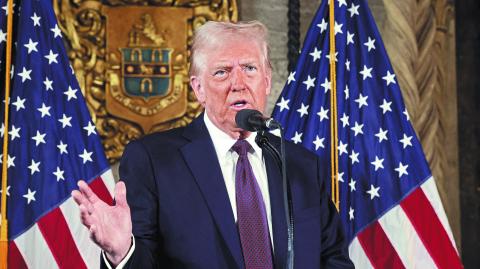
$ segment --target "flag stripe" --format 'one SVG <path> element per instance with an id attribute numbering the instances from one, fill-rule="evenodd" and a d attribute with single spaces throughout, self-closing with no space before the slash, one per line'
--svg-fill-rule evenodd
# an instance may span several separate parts
<path id="1" fill-rule="evenodd" d="M 402 207 L 415 228 L 426 248 L 439 268 L 446 268 L 450 269 L 459 268 L 463 268 L 457 253 L 450 240 L 445 230 L 432 207 L 421 188 L 419 188 L 407 197 L 401 204 Z"/>
<path id="2" fill-rule="evenodd" d="M 14 241 L 23 257 L 25 262 L 29 268 L 46 268 L 53 269 L 58 268 L 57 262 L 53 256 L 51 251 L 37 225 L 36 223 L 29 229 L 14 240 Z"/>
<path id="3" fill-rule="evenodd" d="M 398 269 L 405 268 L 397 253 L 391 244 L 384 231 L 378 222 L 375 222 L 363 231 L 357 235 L 360 244 L 364 250 L 372 265 L 376 268 L 383 268 Z"/>
<path id="4" fill-rule="evenodd" d="M 19 269 L 28 268 L 20 252 L 15 243 L 16 242 L 11 241 L 10 243 L 9 241 L 8 258 L 8 267 L 10 268 Z"/>
<path id="5" fill-rule="evenodd" d="M 76 244 L 79 251 L 85 263 L 88 268 L 100 268 L 100 248 L 94 244 L 92 240 L 89 237 L 89 232 L 87 228 L 79 221 L 80 211 L 73 199 L 74 198 L 70 198 L 63 203 L 60 207 L 66 222 L 72 235 L 73 239 Z"/>
<path id="6" fill-rule="evenodd" d="M 108 189 L 103 182 L 102 178 L 100 177 L 98 177 L 92 181 L 89 185 L 96 195 L 106 203 L 112 205 L 113 203 L 113 199 Z"/>
<path id="7" fill-rule="evenodd" d="M 437 268 L 435 264 L 416 232 L 410 221 L 401 207 L 397 205 L 388 212 L 381 218 L 380 217 L 379 222 L 393 246 L 406 268 L 427 268 L 432 269 Z"/>
<path id="8" fill-rule="evenodd" d="M 451 242 L 455 249 L 458 256 L 458 250 L 457 250 L 455 241 L 446 215 L 439 195 L 434 178 L 430 177 L 425 183 L 423 183 L 421 187 L 427 198 L 435 211 L 435 212 L 447 233 L 449 237 Z"/>
<path id="9" fill-rule="evenodd" d="M 349 256 L 350 258 L 357 268 L 367 269 L 374 268 L 367 257 L 364 251 L 359 242 L 357 237 L 355 237 L 352 241 L 349 246 Z"/>
<path id="10" fill-rule="evenodd" d="M 114 197 L 115 180 L 111 169 L 109 169 L 101 175 L 103 182 L 108 190 L 110 194 L 110 197 Z"/>
<path id="11" fill-rule="evenodd" d="M 60 268 L 87 268 L 81 256 L 73 239 L 67 224 L 61 211 L 59 208 L 56 208 L 46 215 L 37 222 L 40 230 L 44 236 L 45 240 L 49 246 L 51 251 L 57 262 Z"/>

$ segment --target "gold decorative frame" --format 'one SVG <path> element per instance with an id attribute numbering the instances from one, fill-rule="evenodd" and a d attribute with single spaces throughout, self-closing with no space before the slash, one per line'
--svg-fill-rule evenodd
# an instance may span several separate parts
<path id="1" fill-rule="evenodd" d="M 195 29 L 210 20 L 225 21 L 238 21 L 238 12 L 236 0 L 58 0 L 54 0 L 54 7 L 66 44 L 69 57 L 95 124 L 103 143 L 106 155 L 111 164 L 119 160 L 127 143 L 148 133 L 169 129 L 186 125 L 202 111 L 202 107 L 198 104 L 189 84 L 188 72 L 190 51 L 193 33 Z M 184 50 L 178 50 L 171 56 L 171 82 L 173 86 L 166 97 L 143 102 L 133 100 L 128 97 L 118 97 L 120 81 L 122 77 L 118 75 L 122 65 L 112 52 L 107 50 L 107 21 L 106 10 L 111 10 L 116 8 L 122 8 L 127 11 L 154 9 L 156 13 L 161 8 L 173 10 L 177 9 L 188 10 L 192 16 L 187 19 L 186 27 L 180 28 L 170 24 L 174 19 L 163 18 L 162 22 L 155 22 L 161 29 L 185 29 L 183 34 Z M 163 35 L 149 36 L 153 45 L 166 46 Z M 125 108 L 106 104 L 114 97 L 123 102 Z M 184 100 L 181 109 L 167 109 L 178 99 Z M 142 109 L 147 112 L 134 116 L 133 108 Z M 114 20 L 125 20 L 129 15 L 128 11 L 125 15 Z M 132 114 L 130 118 L 122 117 L 128 113 Z M 178 42 L 178 32 L 177 38 L 173 41 Z M 169 14 L 165 10 L 163 14 Z"/>

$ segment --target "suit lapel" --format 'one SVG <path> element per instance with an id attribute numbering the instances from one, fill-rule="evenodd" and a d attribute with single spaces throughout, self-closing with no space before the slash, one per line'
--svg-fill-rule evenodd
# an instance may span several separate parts
<path id="1" fill-rule="evenodd" d="M 204 123 L 202 114 L 191 124 L 185 129 L 184 137 L 192 141 L 181 148 L 181 152 L 195 179 L 217 226 L 226 243 L 226 244 L 239 268 L 244 268 L 244 264 L 238 232 L 231 207 L 225 184 L 217 156 L 214 147 L 207 129 Z"/>
<path id="2" fill-rule="evenodd" d="M 277 164 L 273 158 L 264 149 L 264 158 L 265 160 L 268 178 L 269 189 L 271 204 L 272 224 L 274 247 L 274 256 L 275 268 L 284 268 L 286 259 L 287 247 L 287 230 L 284 205 L 283 202 L 283 195 L 282 178 L 279 166 Z M 275 143 L 271 143 L 277 148 L 279 148 Z M 271 137 L 268 141 L 272 141 Z"/>

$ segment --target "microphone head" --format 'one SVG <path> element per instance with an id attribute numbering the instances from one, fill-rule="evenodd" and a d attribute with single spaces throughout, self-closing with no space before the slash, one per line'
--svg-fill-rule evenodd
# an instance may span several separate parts
<path id="1" fill-rule="evenodd" d="M 258 130 L 258 126 L 255 126 L 255 124 L 252 124 L 252 118 L 262 118 L 262 114 L 259 111 L 251 109 L 244 109 L 237 112 L 235 119 L 235 121 L 238 127 L 245 130 L 254 132 Z"/>

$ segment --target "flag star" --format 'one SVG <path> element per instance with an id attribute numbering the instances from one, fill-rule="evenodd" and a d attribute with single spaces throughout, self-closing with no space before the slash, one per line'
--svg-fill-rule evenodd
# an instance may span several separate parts
<path id="1" fill-rule="evenodd" d="M 61 140 L 60 142 L 57 146 L 57 147 L 60 151 L 60 154 L 64 154 L 62 153 L 68 154 L 67 148 L 67 144 L 64 144 Z"/>
<path id="2" fill-rule="evenodd" d="M 36 201 L 35 197 L 36 191 L 31 191 L 29 187 L 28 189 L 28 193 L 22 196 L 27 199 L 27 204 L 30 204 L 31 201 Z"/>
<path id="3" fill-rule="evenodd" d="M 65 180 L 64 177 L 64 170 L 61 170 L 57 165 L 56 171 L 52 173 L 56 176 L 57 180 L 57 182 L 61 180 Z"/>
<path id="4" fill-rule="evenodd" d="M 32 137 L 32 140 L 35 140 L 36 147 L 37 146 L 42 143 L 44 144 L 46 143 L 45 140 L 46 133 L 42 134 L 37 130 L 37 131 L 36 135 Z"/>
<path id="5" fill-rule="evenodd" d="M 52 62 L 57 63 L 58 63 L 57 59 L 58 55 L 58 53 L 54 53 L 52 52 L 54 51 L 50 50 L 48 55 L 43 56 L 47 59 L 48 59 L 48 63 L 51 64 Z"/>
<path id="6" fill-rule="evenodd" d="M 343 113 L 343 114 L 340 120 L 341 120 L 342 124 L 342 127 L 349 126 L 349 116 L 346 115 L 346 113 Z"/>
<path id="7" fill-rule="evenodd" d="M 335 52 L 334 57 L 334 61 L 337 62 L 338 62 L 337 56 L 338 54 L 338 52 Z M 331 56 L 330 54 L 327 54 L 325 57 L 330 60 Z"/>
<path id="8" fill-rule="evenodd" d="M 70 122 L 72 118 L 73 117 L 67 117 L 66 114 L 63 114 L 62 119 L 57 120 L 62 123 L 62 128 L 66 128 L 64 127 L 69 126 L 71 127 L 72 126 Z"/>
<path id="9" fill-rule="evenodd" d="M 41 26 L 40 23 L 40 21 L 41 17 L 37 16 L 38 15 L 34 12 L 33 16 L 29 17 L 31 18 L 33 22 L 33 26 Z"/>
<path id="10" fill-rule="evenodd" d="M 339 4 L 339 7 L 343 7 L 341 6 L 343 5 L 347 6 L 346 0 L 338 0 Z"/>
<path id="11" fill-rule="evenodd" d="M 308 91 L 310 89 L 308 88 L 315 87 L 315 84 L 314 83 L 316 79 L 315 77 L 313 78 L 311 78 L 308 74 L 307 80 L 303 81 L 303 84 L 305 84 L 307 88 Z"/>
<path id="12" fill-rule="evenodd" d="M 5 130 L 5 126 L 3 122 L 2 125 L 0 129 L 0 134 L 2 138 L 4 135 Z"/>
<path id="13" fill-rule="evenodd" d="M 336 36 L 338 32 L 339 33 L 343 34 L 342 28 L 343 24 L 338 24 L 335 20 L 334 29 L 335 34 Z"/>
<path id="14" fill-rule="evenodd" d="M 353 41 L 354 33 L 349 33 L 351 32 L 347 31 L 347 45 L 350 44 L 354 44 L 354 39 Z"/>
<path id="15" fill-rule="evenodd" d="M 10 71 L 10 77 L 13 78 L 14 74 L 15 67 L 12 63 L 12 67 Z"/>
<path id="16" fill-rule="evenodd" d="M 371 39 L 371 37 L 368 37 L 368 41 L 363 44 L 368 47 L 368 52 L 373 49 L 374 51 L 376 48 L 374 44 L 375 40 L 376 39 Z"/>
<path id="17" fill-rule="evenodd" d="M 7 33 L 5 32 L 2 31 L 4 30 L 0 29 L 0 45 L 2 42 L 6 42 L 7 40 Z"/>
<path id="18" fill-rule="evenodd" d="M 315 141 L 313 141 L 313 144 L 315 144 L 315 150 L 319 150 L 317 149 L 321 147 L 322 148 L 324 148 L 325 147 L 323 143 L 325 139 L 326 138 L 319 138 L 319 137 L 317 134 Z"/>
<path id="19" fill-rule="evenodd" d="M 349 89 L 347 84 L 345 87 L 344 93 L 345 95 L 345 100 L 348 100 L 349 98 Z"/>
<path id="20" fill-rule="evenodd" d="M 346 154 L 348 155 L 348 152 L 346 148 L 347 148 L 348 144 L 346 142 L 345 145 L 342 141 L 338 142 L 340 143 L 338 147 L 339 152 L 339 156 L 340 156 L 345 153 Z"/>
<path id="21" fill-rule="evenodd" d="M 356 191 L 356 182 L 352 177 L 349 183 L 350 189 L 351 192 Z"/>
<path id="22" fill-rule="evenodd" d="M 380 188 L 381 187 L 373 187 L 375 186 L 371 184 L 370 190 L 366 191 L 370 196 L 371 201 L 372 200 L 376 197 L 380 197 L 379 192 L 378 192 Z"/>
<path id="23" fill-rule="evenodd" d="M 92 162 L 91 154 L 92 156 L 93 152 L 88 152 L 85 148 L 82 154 L 79 154 L 79 157 L 82 158 L 83 162 L 83 164 L 84 164 L 89 161 L 90 162 Z"/>
<path id="24" fill-rule="evenodd" d="M 14 105 L 16 107 L 16 111 L 18 111 L 23 108 L 24 110 L 25 108 L 25 106 L 24 106 L 26 99 L 22 99 L 18 96 L 17 95 L 17 100 L 11 104 Z"/>
<path id="25" fill-rule="evenodd" d="M 353 220 L 354 218 L 354 210 L 351 206 L 349 209 L 349 220 Z"/>
<path id="26" fill-rule="evenodd" d="M 92 124 L 92 122 L 89 122 L 87 126 L 83 127 L 83 129 L 87 131 L 87 136 L 90 136 L 92 134 L 96 134 L 95 126 L 96 125 Z"/>
<path id="27" fill-rule="evenodd" d="M 411 136 L 407 137 L 406 134 L 403 134 L 403 138 L 399 141 L 403 144 L 403 149 L 404 149 L 408 146 L 412 146 L 411 139 L 412 141 L 413 136 Z"/>
<path id="28" fill-rule="evenodd" d="M 379 140 L 379 144 L 380 143 L 384 140 L 388 141 L 388 139 L 386 135 L 387 135 L 388 130 L 384 130 L 381 128 L 380 128 L 379 132 L 375 134 L 376 138 L 377 136 Z"/>
<path id="29" fill-rule="evenodd" d="M 355 98 L 355 102 L 357 102 L 359 106 L 359 110 L 362 106 L 368 106 L 367 102 L 368 96 L 363 96 L 361 92 L 356 100 Z"/>
<path id="30" fill-rule="evenodd" d="M 5 15 L 8 16 L 8 2 L 1 8 L 5 10 Z M 15 3 L 12 3 L 12 9 L 13 11 L 15 7 Z"/>
<path id="31" fill-rule="evenodd" d="M 22 72 L 17 74 L 18 76 L 22 77 L 22 83 L 26 81 L 24 80 L 31 80 L 30 73 L 33 71 L 31 70 L 27 70 L 24 66 Z"/>
<path id="32" fill-rule="evenodd" d="M 33 42 L 32 39 L 29 38 L 29 42 L 26 44 L 24 44 L 24 48 L 25 46 L 28 50 L 27 54 L 28 53 L 29 54 L 33 51 L 34 51 L 38 52 L 37 48 L 38 42 Z"/>
<path id="33" fill-rule="evenodd" d="M 356 162 L 359 163 L 359 158 L 358 160 L 359 152 L 355 152 L 353 149 L 352 152 L 349 156 L 350 160 L 351 158 L 351 163 L 352 165 L 356 163 Z"/>
<path id="34" fill-rule="evenodd" d="M 41 118 L 42 118 L 47 115 L 50 116 L 51 116 L 49 111 L 51 108 L 50 106 L 46 106 L 45 103 L 42 103 L 42 107 L 37 109 L 40 113 L 41 111 Z"/>
<path id="35" fill-rule="evenodd" d="M 293 138 L 292 137 L 292 141 L 296 144 L 301 143 L 302 141 L 301 136 L 302 138 L 303 133 L 299 133 L 296 131 L 295 130 L 295 134 Z"/>
<path id="36" fill-rule="evenodd" d="M 345 66 L 346 66 L 346 70 L 349 71 L 350 71 L 350 63 L 349 59 L 346 59 Z"/>
<path id="37" fill-rule="evenodd" d="M 10 156 L 8 153 L 7 155 L 7 168 L 14 167 L 15 167 L 15 163 L 14 162 L 16 157 L 14 156 Z"/>
<path id="38" fill-rule="evenodd" d="M 19 133 L 21 128 L 20 127 L 16 128 L 14 127 L 16 126 L 12 125 L 12 129 L 7 133 L 10 135 L 11 139 L 12 142 L 15 138 L 20 138 L 20 134 Z"/>
<path id="39" fill-rule="evenodd" d="M 326 77 L 324 82 L 321 85 L 321 87 L 323 87 L 326 94 L 331 88 L 331 83 L 329 82 L 327 77 Z"/>
<path id="40" fill-rule="evenodd" d="M 380 168 L 384 169 L 382 168 L 384 168 L 383 163 L 384 159 L 379 159 L 376 155 L 375 157 L 375 161 L 371 162 L 371 164 L 375 166 L 375 171 L 376 171 Z"/>
<path id="41" fill-rule="evenodd" d="M 281 101 L 279 103 L 275 104 L 280 107 L 280 112 L 281 112 L 285 109 L 289 110 L 289 108 L 288 104 L 290 100 L 289 99 L 285 99 L 282 97 L 281 96 Z"/>
<path id="42" fill-rule="evenodd" d="M 406 109 L 405 107 L 405 111 L 404 109 L 403 113 L 406 117 L 407 121 L 410 121 L 410 118 L 407 110 Z"/>
<path id="43" fill-rule="evenodd" d="M 326 19 L 322 19 L 322 21 L 320 24 L 316 24 L 318 25 L 316 26 L 320 28 L 320 33 L 322 33 L 327 29 L 328 23 L 324 20 Z"/>
<path id="44" fill-rule="evenodd" d="M 399 176 L 400 179 L 402 176 L 403 175 L 408 175 L 407 169 L 408 167 L 408 163 L 407 165 L 403 165 L 402 162 L 400 162 L 398 167 L 394 169 L 394 170 L 398 172 Z"/>
<path id="45" fill-rule="evenodd" d="M 67 97 L 67 101 L 70 101 L 73 97 L 73 99 L 77 99 L 76 93 L 77 91 L 77 89 L 72 89 L 69 85 L 68 91 L 64 92 L 64 93 Z"/>
<path id="46" fill-rule="evenodd" d="M 10 191 L 11 186 L 9 186 L 11 185 L 7 186 L 6 191 L 6 195 L 9 196 L 10 196 L 9 189 Z M 2 191 L 0 188 L 0 193 L 1 195 Z M 0 156 L 2 156 L 1 153 Z"/>
<path id="47" fill-rule="evenodd" d="M 289 85 L 292 81 L 296 81 L 295 78 L 295 76 L 296 72 L 291 72 L 288 77 L 288 81 L 287 84 Z"/>
<path id="48" fill-rule="evenodd" d="M 62 37 L 61 31 L 58 26 L 58 24 L 55 24 L 55 27 L 50 29 L 54 34 L 54 38 L 58 37 Z"/>
<path id="49" fill-rule="evenodd" d="M 43 82 L 44 86 L 45 84 L 46 90 L 46 91 L 51 90 L 53 91 L 52 83 L 54 82 L 48 79 L 50 78 L 46 77 L 45 76 L 45 80 Z"/>
<path id="50" fill-rule="evenodd" d="M 322 107 L 321 107 L 319 112 L 317 114 L 320 118 L 320 122 L 321 122 L 325 119 L 329 119 L 328 115 L 329 109 L 325 109 Z"/>
<path id="51" fill-rule="evenodd" d="M 300 113 L 300 117 L 303 117 L 304 115 L 308 115 L 308 111 L 309 105 L 304 105 L 302 102 L 301 104 L 301 108 L 300 108 L 296 111 Z"/>
<path id="52" fill-rule="evenodd" d="M 384 115 L 387 111 L 389 111 L 391 112 L 392 111 L 391 106 L 392 102 L 387 102 L 387 101 L 385 98 L 383 101 L 383 104 L 378 107 L 382 108 L 383 112 Z"/>
<path id="53" fill-rule="evenodd" d="M 338 181 L 340 182 L 344 182 L 343 176 L 344 174 L 344 172 L 340 172 L 342 173 L 338 173 Z"/>
<path id="54" fill-rule="evenodd" d="M 381 78 L 386 81 L 387 85 L 388 87 L 390 83 L 396 84 L 395 78 L 395 74 L 390 73 L 390 71 L 387 71 L 387 74 L 383 77 Z"/>
<path id="55" fill-rule="evenodd" d="M 29 168 L 32 176 L 35 172 L 40 172 L 39 165 L 40 165 L 40 161 L 38 162 L 36 162 L 32 159 L 30 166 L 28 166 L 28 170 Z"/>
<path id="56" fill-rule="evenodd" d="M 363 80 L 364 80 L 369 77 L 372 78 L 371 72 L 373 68 L 368 68 L 366 67 L 368 66 L 364 65 L 363 70 L 358 73 L 362 74 L 363 78 Z"/>
<path id="57" fill-rule="evenodd" d="M 360 6 L 361 5 L 357 5 L 357 7 L 353 2 L 351 6 L 348 10 L 350 13 L 350 17 L 353 17 L 355 15 L 359 15 L 359 11 L 358 10 Z"/>
<path id="58" fill-rule="evenodd" d="M 312 61 L 314 62 L 319 59 L 320 59 L 322 51 L 317 49 L 315 46 L 313 53 L 312 51 L 309 55 L 310 55 L 314 58 L 313 59 Z"/>
<path id="59" fill-rule="evenodd" d="M 363 129 L 364 124 L 359 125 L 357 121 L 355 122 L 355 126 L 350 129 L 353 131 L 354 131 L 354 135 L 355 137 L 359 134 L 363 134 L 363 132 L 362 127 Z"/>

